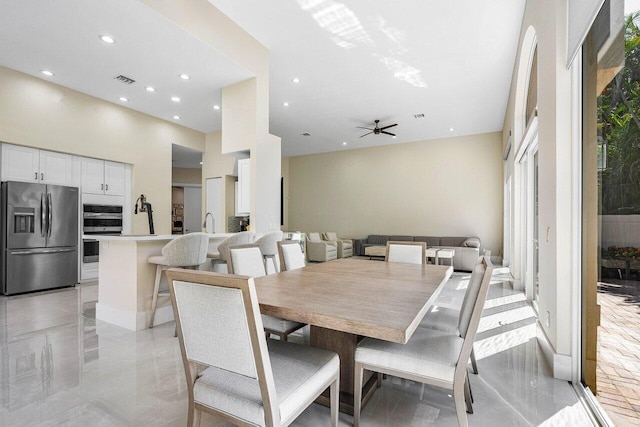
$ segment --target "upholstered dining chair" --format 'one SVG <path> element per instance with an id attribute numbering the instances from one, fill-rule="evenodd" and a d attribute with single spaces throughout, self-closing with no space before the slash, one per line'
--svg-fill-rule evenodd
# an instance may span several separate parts
<path id="1" fill-rule="evenodd" d="M 426 264 L 426 242 L 395 241 L 387 241 L 386 258 L 386 262 L 398 262 L 418 264 Z"/>
<path id="2" fill-rule="evenodd" d="M 330 388 L 331 426 L 337 426 L 340 369 L 338 355 L 326 350 L 265 338 L 255 287 L 252 278 L 201 271 L 189 271 L 173 269 L 168 272 L 170 288 L 187 383 L 189 408 L 188 413 L 188 426 L 198 426 L 203 411 L 237 425 L 286 426 L 293 422 L 325 389 Z"/>
<path id="3" fill-rule="evenodd" d="M 283 232 L 278 230 L 278 231 L 269 232 L 260 237 L 255 240 L 255 242 L 260 248 L 262 255 L 264 259 L 265 269 L 267 272 L 269 271 L 267 261 L 271 258 L 273 264 L 274 270 L 277 273 L 279 269 L 276 259 L 278 255 L 277 242 L 281 241 L 283 236 Z"/>
<path id="4" fill-rule="evenodd" d="M 320 234 L 316 232 L 307 233 L 307 257 L 309 261 L 319 262 L 323 262 L 337 259 L 337 243 L 333 242 L 323 241 L 320 236 Z"/>
<path id="5" fill-rule="evenodd" d="M 322 236 L 325 241 L 333 241 L 337 243 L 337 258 L 345 258 L 353 256 L 353 241 L 349 239 L 340 239 L 335 232 L 325 232 Z"/>
<path id="6" fill-rule="evenodd" d="M 254 242 L 255 238 L 255 233 L 246 231 L 248 232 L 239 232 L 225 239 L 218 244 L 216 252 L 207 252 L 207 258 L 211 260 L 211 269 L 213 270 L 216 264 L 227 264 L 227 248 L 232 245 L 249 244 Z"/>
<path id="7" fill-rule="evenodd" d="M 285 271 L 297 269 L 305 267 L 305 258 L 298 241 L 289 240 L 277 242 L 277 247 L 279 255 L 281 270 Z"/>
<path id="8" fill-rule="evenodd" d="M 466 411 L 472 413 L 470 388 L 467 370 L 467 366 L 494 268 L 485 260 L 474 268 L 465 296 L 458 320 L 458 332 L 450 333 L 421 328 L 417 328 L 410 340 L 405 345 L 367 338 L 363 339 L 356 349 L 354 375 L 354 425 L 359 426 L 361 408 L 363 373 L 364 369 L 396 376 L 452 390 L 459 426 L 464 427 L 468 425 Z"/>
<path id="9" fill-rule="evenodd" d="M 180 236 L 172 240 L 163 247 L 161 251 L 162 255 L 149 257 L 148 262 L 156 265 L 156 270 L 149 328 L 153 328 L 154 324 L 158 298 L 160 296 L 169 297 L 169 291 L 164 292 L 160 292 L 160 286 L 162 271 L 172 267 L 195 268 L 206 262 L 209 237 L 206 233 L 202 233 L 198 232 Z"/>
<path id="10" fill-rule="evenodd" d="M 266 272 L 261 251 L 257 244 L 248 244 L 244 245 L 228 246 L 228 274 L 233 274 L 252 277 L 261 277 L 266 275 Z M 268 315 L 262 315 L 262 322 L 266 333 L 279 336 L 281 340 L 288 341 L 288 335 L 305 326 L 305 324 Z"/>

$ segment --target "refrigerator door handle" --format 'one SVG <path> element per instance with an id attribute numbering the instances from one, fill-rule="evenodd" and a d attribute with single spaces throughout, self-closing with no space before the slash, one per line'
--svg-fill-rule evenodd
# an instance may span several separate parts
<path id="1" fill-rule="evenodd" d="M 47 226 L 48 230 L 48 237 L 52 236 L 51 235 L 52 229 L 52 198 L 51 193 L 47 193 L 48 203 L 48 210 L 47 208 L 48 214 L 48 222 Z"/>
<path id="2" fill-rule="evenodd" d="M 40 226 L 41 230 L 41 236 L 45 238 L 46 228 L 46 206 L 45 193 L 41 193 L 40 210 L 41 208 L 41 222 Z"/>
<path id="3" fill-rule="evenodd" d="M 61 248 L 59 249 L 47 249 L 43 250 L 41 249 L 23 250 L 9 251 L 9 255 L 31 255 L 44 254 L 57 253 L 72 252 L 76 251 L 76 248 Z"/>

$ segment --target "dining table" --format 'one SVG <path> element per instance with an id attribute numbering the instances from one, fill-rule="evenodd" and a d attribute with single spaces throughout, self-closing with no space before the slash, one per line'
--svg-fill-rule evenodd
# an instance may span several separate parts
<path id="1" fill-rule="evenodd" d="M 254 279 L 261 313 L 310 325 L 310 345 L 336 352 L 340 358 L 340 411 L 353 415 L 355 352 L 359 341 L 366 337 L 406 344 L 437 297 L 454 270 L 451 266 L 373 261 L 363 259 L 345 258 L 322 263 L 312 264 L 300 269 L 286 271 Z M 374 394 L 377 377 L 373 372 L 365 371 L 363 390 L 363 404 Z M 329 407 L 329 395 L 327 391 L 317 401 Z"/>

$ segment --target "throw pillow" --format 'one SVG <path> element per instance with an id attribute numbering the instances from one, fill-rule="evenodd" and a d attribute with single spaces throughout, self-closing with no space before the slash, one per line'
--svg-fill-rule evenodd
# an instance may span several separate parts
<path id="1" fill-rule="evenodd" d="M 464 241 L 462 246 L 466 247 L 475 248 L 479 248 L 480 246 L 480 241 L 478 238 L 472 237 L 473 238 L 468 238 Z"/>

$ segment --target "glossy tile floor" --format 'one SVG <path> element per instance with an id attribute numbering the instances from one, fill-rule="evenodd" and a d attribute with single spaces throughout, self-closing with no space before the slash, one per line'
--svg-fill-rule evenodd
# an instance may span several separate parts
<path id="1" fill-rule="evenodd" d="M 136 333 L 95 320 L 96 284 L 63 290 L 13 297 L 0 297 L 0 426 L 145 426 L 181 426 L 186 424 L 187 396 L 178 341 L 173 336 L 174 324 L 170 323 Z M 536 337 L 535 318 L 523 295 L 512 290 L 511 283 L 495 276 L 487 302 L 476 345 L 480 374 L 470 377 L 475 399 L 474 414 L 468 416 L 470 426 L 583 426 L 591 424 L 569 384 L 551 377 L 549 366 L 543 361 Z M 363 409 L 363 426 L 433 425 L 438 426 L 457 425 L 453 401 L 444 391 L 390 376 Z M 460 303 L 469 276 L 465 274 L 455 274 L 439 300 L 441 306 L 455 306 Z M 329 425 L 329 409 L 314 404 L 297 419 L 294 425 L 303 426 Z M 204 416 L 202 425 L 222 425 L 212 417 Z M 351 425 L 352 417 L 341 414 L 341 425 Z"/>

